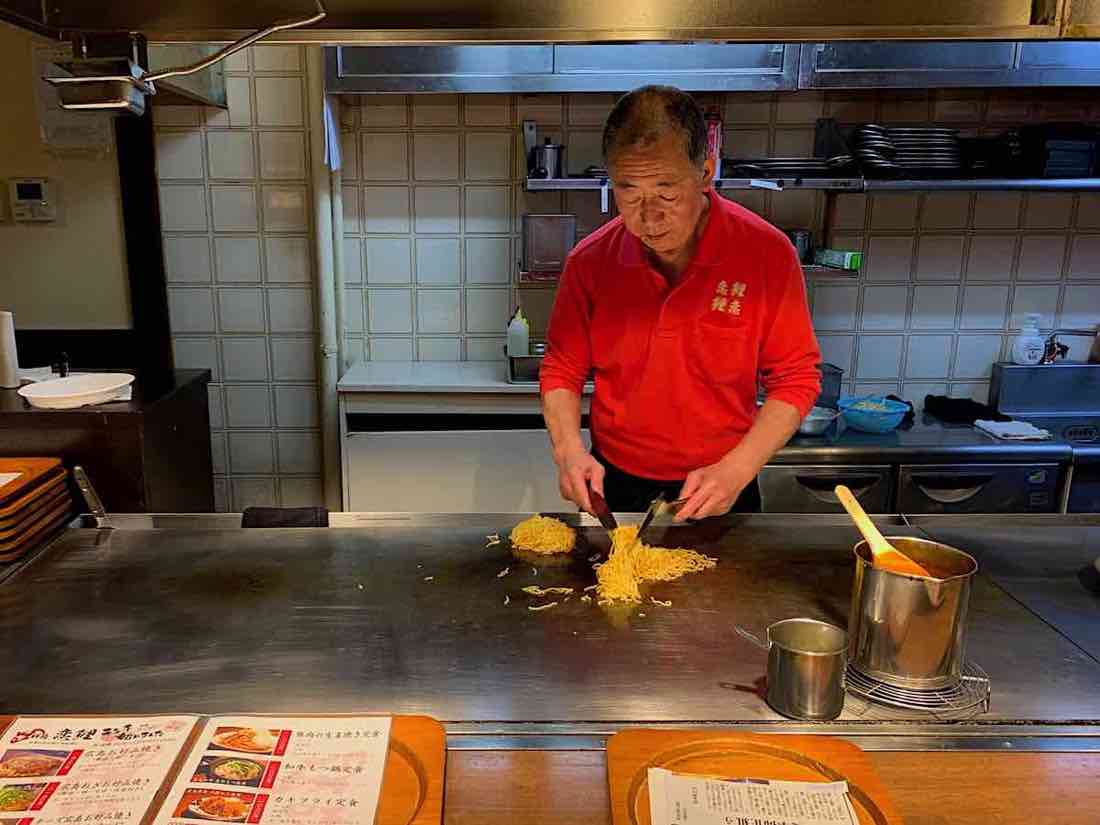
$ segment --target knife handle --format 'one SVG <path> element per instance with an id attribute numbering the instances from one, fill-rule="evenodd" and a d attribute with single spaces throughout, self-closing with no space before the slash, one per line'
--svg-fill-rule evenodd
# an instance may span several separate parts
<path id="1" fill-rule="evenodd" d="M 589 486 L 589 494 L 594 514 L 605 529 L 610 530 L 616 529 L 618 525 L 605 500 L 602 496 Z"/>

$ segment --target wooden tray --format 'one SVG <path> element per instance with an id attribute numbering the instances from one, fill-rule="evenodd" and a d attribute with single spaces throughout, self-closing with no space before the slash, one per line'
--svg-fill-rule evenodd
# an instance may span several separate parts
<path id="1" fill-rule="evenodd" d="M 375 825 L 442 825 L 446 750 L 445 732 L 441 724 L 434 719 L 424 716 L 395 716 L 392 720 L 388 756 L 384 773 Z"/>
<path id="2" fill-rule="evenodd" d="M 61 467 L 61 460 L 57 458 L 21 458 L 0 458 L 0 474 L 13 473 L 19 473 L 20 477 L 0 487 L 0 506 L 4 506 L 40 484 L 47 476 Z"/>
<path id="3" fill-rule="evenodd" d="M 63 486 L 54 489 L 52 493 L 40 497 L 33 501 L 18 517 L 7 520 L 0 520 L 0 542 L 7 541 L 18 536 L 27 529 L 43 515 L 54 508 L 62 501 L 72 502 L 72 497 L 68 490 Z"/>
<path id="4" fill-rule="evenodd" d="M 53 531 L 63 526 L 70 519 L 72 512 L 72 502 L 66 495 L 58 504 L 38 517 L 26 530 L 22 531 L 14 538 L 7 540 L 0 540 L 0 562 L 15 561 L 44 539 Z"/>
<path id="5" fill-rule="evenodd" d="M 25 519 L 28 513 L 35 508 L 40 507 L 43 501 L 54 496 L 62 489 L 67 489 L 68 476 L 66 471 L 61 467 L 55 472 L 48 475 L 41 483 L 6 505 L 0 508 L 0 529 L 5 529 Z"/>
<path id="6" fill-rule="evenodd" d="M 607 757 L 613 825 L 651 825 L 647 776 L 648 767 L 662 767 L 675 772 L 739 778 L 752 778 L 803 781 L 848 781 L 851 798 L 862 825 L 898 825 L 902 823 L 873 767 L 861 748 L 841 740 L 824 736 L 739 733 L 727 730 L 665 730 L 638 729 L 619 732 L 608 741 Z"/>

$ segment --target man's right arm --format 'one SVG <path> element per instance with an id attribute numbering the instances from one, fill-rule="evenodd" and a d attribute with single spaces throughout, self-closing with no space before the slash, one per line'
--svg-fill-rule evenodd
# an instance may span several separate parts
<path id="1" fill-rule="evenodd" d="M 590 454 L 581 437 L 581 396 L 570 389 L 559 388 L 551 390 L 543 395 L 543 412 L 550 438 L 554 461 L 558 468 L 560 492 L 564 499 L 574 502 L 585 511 L 592 512 L 592 507 L 588 491 L 590 487 L 602 496 L 603 490 L 604 469 Z"/>
<path id="2" fill-rule="evenodd" d="M 589 485 L 602 495 L 603 468 L 589 453 L 581 437 L 581 398 L 584 386 L 592 367 L 590 328 L 592 309 L 590 293 L 583 268 L 574 257 L 570 257 L 561 278 L 548 328 L 547 353 L 540 370 L 540 385 L 544 417 L 550 437 L 554 460 L 559 472 L 559 487 L 563 497 L 590 512 L 592 508 L 588 492 Z"/>

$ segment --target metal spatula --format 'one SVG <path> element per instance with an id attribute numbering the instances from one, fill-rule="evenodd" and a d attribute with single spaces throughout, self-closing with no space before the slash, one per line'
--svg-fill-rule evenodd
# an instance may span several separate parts
<path id="1" fill-rule="evenodd" d="M 659 495 L 652 501 L 643 518 L 634 541 L 630 546 L 631 548 L 640 543 L 643 535 L 652 524 L 657 516 L 669 513 L 676 513 L 688 499 L 681 499 L 670 502 L 666 500 L 663 494 Z"/>

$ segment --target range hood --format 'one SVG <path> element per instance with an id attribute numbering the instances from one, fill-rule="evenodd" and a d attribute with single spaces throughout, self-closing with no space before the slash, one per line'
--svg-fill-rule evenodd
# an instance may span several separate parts
<path id="1" fill-rule="evenodd" d="M 328 44 L 511 43 L 577 43 L 686 41 L 793 42 L 862 39 L 1049 39 L 1061 37 L 1072 23 L 1074 36 L 1093 36 L 1091 15 L 1100 16 L 1100 0 L 1073 0 L 1048 0 L 844 0 L 539 0 L 331 0 L 324 25 L 273 33 L 268 42 L 307 42 Z M 8 19 L 30 27 L 58 31 L 138 31 L 151 41 L 231 41 L 276 19 L 300 17 L 310 11 L 308 0 L 256 0 L 246 3 L 195 0 L 186 3 L 145 0 L 0 0 L 0 9 Z"/>

